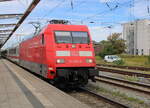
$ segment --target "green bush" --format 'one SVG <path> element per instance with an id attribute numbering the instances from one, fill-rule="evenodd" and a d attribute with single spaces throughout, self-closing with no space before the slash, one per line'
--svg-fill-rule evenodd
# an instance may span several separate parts
<path id="1" fill-rule="evenodd" d="M 150 64 L 150 56 L 148 56 L 148 64 Z"/>
<path id="2" fill-rule="evenodd" d="M 99 55 L 102 59 L 103 58 L 107 55 L 112 55 L 116 54 L 113 49 L 112 47 L 107 47 L 109 48 L 104 48 L 102 52 L 99 53 Z"/>
<path id="3" fill-rule="evenodd" d="M 122 65 L 126 63 L 121 59 L 121 60 L 114 61 L 114 64 L 118 65 Z"/>
<path id="4" fill-rule="evenodd" d="M 147 56 L 147 60 L 145 61 L 145 65 L 150 65 L 150 56 Z"/>
<path id="5" fill-rule="evenodd" d="M 134 55 L 122 54 L 120 54 L 118 55 L 122 58 L 132 58 L 137 56 Z"/>

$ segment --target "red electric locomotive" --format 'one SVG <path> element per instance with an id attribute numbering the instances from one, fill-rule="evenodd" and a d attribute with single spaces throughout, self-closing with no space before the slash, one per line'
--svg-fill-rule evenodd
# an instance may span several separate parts
<path id="1" fill-rule="evenodd" d="M 95 69 L 96 64 L 95 62 L 93 45 L 92 44 L 92 40 L 88 29 L 87 26 L 81 25 L 75 25 L 55 24 L 48 24 L 45 28 L 41 30 L 38 34 L 32 38 L 22 42 L 19 46 L 19 59 L 18 63 L 22 66 L 48 79 L 54 83 L 58 84 L 77 85 L 84 85 L 88 83 L 88 79 L 92 79 L 94 82 L 94 75 L 95 77 L 98 73 Z"/>

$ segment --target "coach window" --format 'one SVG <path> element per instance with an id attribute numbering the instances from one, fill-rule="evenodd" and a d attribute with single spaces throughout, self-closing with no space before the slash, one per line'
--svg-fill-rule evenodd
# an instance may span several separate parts
<path id="1" fill-rule="evenodd" d="M 44 34 L 42 34 L 42 44 L 44 44 Z"/>

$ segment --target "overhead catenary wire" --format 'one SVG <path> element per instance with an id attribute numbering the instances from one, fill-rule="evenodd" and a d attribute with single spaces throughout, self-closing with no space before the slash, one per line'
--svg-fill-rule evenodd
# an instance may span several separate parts
<path id="1" fill-rule="evenodd" d="M 118 6 L 118 8 L 117 9 L 122 8 L 122 7 L 130 6 L 131 3 L 132 3 L 132 7 L 133 7 L 132 12 L 133 12 L 132 18 L 133 17 L 133 20 L 135 20 L 135 16 L 134 16 L 134 6 L 135 6 L 135 3 L 139 3 L 139 2 L 142 2 L 140 0 L 136 0 L 136 2 L 135 2 L 135 0 L 130 0 L 129 2 L 125 2 L 125 3 L 119 4 L 118 2 L 116 2 Z M 83 22 L 84 21 L 85 22 L 85 20 L 94 19 L 94 17 L 98 16 L 98 15 L 102 15 L 105 14 L 106 12 L 108 13 L 108 12 L 112 12 L 112 10 L 110 9 L 109 10 L 106 10 L 102 12 L 97 14 L 94 14 L 93 16 L 89 16 L 89 17 L 87 17 L 87 19 L 86 18 L 81 20 Z M 109 25 L 109 26 L 114 26 L 114 24 L 116 25 L 116 24 L 119 24 L 119 25 L 123 23 L 120 23 L 119 22 L 117 23 L 117 22 L 113 23 L 111 22 L 110 24 L 111 24 L 111 25 Z M 91 22 L 95 23 L 96 20 L 93 22 L 93 20 Z M 101 23 L 102 24 L 102 22 Z M 116 10 L 116 9 L 115 9 Z M 97 24 L 97 23 L 96 24 Z M 109 24 L 109 23 L 108 23 Z M 113 25 L 112 25 L 113 24 Z M 108 27 L 108 26 L 107 27 Z"/>
<path id="2" fill-rule="evenodd" d="M 100 15 L 110 12 L 115 11 L 115 10 L 123 7 L 130 6 L 131 2 L 132 1 L 130 1 L 120 4 L 118 4 L 118 6 L 113 8 L 112 10 L 108 9 L 110 10 L 105 10 L 101 12 L 99 12 L 95 14 L 82 19 L 81 22 L 84 22 L 86 20 L 92 19 L 97 16 Z M 142 0 L 137 0 L 139 1 L 136 1 L 136 3 L 140 2 Z M 135 3 L 135 2 L 134 2 L 134 3 Z"/>
<path id="3" fill-rule="evenodd" d="M 85 20 L 92 19 L 97 16 L 103 14 L 108 13 L 108 12 L 116 10 L 118 8 L 124 7 L 128 5 L 129 2 L 125 2 L 121 4 L 118 3 L 117 0 L 114 1 L 116 5 L 112 7 L 110 5 L 109 8 L 110 6 L 109 10 L 104 10 L 103 12 L 99 12 L 99 13 L 93 15 L 83 19 L 83 20 L 78 19 L 80 20 L 80 23 L 84 21 Z M 64 0 L 60 2 L 56 5 L 56 6 L 49 10 L 48 14 L 47 12 L 42 18 L 39 19 L 42 19 L 47 16 L 49 15 L 61 6 L 62 6 L 62 4 L 66 1 Z M 71 0 L 69 0 L 69 3 L 71 1 L 71 3 L 70 3 L 72 8 L 72 10 L 79 6 L 80 5 L 88 1 L 81 1 L 79 5 L 76 5 L 74 2 L 76 1 Z M 70 8 L 69 12 L 71 10 Z M 68 14 L 68 11 L 67 12 Z"/>
<path id="4" fill-rule="evenodd" d="M 69 14 L 70 15 L 71 12 L 70 11 L 75 12 L 77 8 L 78 8 L 89 1 L 88 0 L 83 0 L 81 1 L 79 0 L 79 2 L 76 1 L 74 0 L 74 2 L 73 2 L 73 9 L 70 9 L 70 7 L 65 10 L 66 11 L 66 14 L 64 13 L 64 15 Z M 79 18 L 78 22 L 81 22 Z M 69 12 L 70 12 L 70 13 Z"/>
<path id="5" fill-rule="evenodd" d="M 110 6 L 108 2 L 105 3 L 108 8 L 112 11 L 113 9 L 118 7 L 118 4 L 117 4 L 113 7 Z"/>
<path id="6" fill-rule="evenodd" d="M 49 14 L 46 14 L 44 17 L 48 15 L 55 11 L 55 9 L 59 8 L 59 7 L 63 5 L 61 4 L 63 4 L 65 0 L 63 0 L 60 2 L 48 12 Z M 112 8 L 113 7 L 109 7 L 113 9 L 112 10 L 112 11 L 117 9 L 118 8 L 119 8 L 123 5 L 119 4 L 117 8 L 115 7 Z M 101 14 L 104 14 L 111 11 L 109 10 L 111 9 L 105 11 Z M 124 6 L 128 5 L 126 1 L 124 4 L 123 2 Z M 82 1 L 82 3 L 85 3 L 87 1 Z M 75 8 L 76 7 L 74 3 L 73 6 L 74 4 L 73 8 Z M 96 15 L 92 17 L 98 16 Z M 92 19 L 94 18 L 90 18 L 88 19 Z M 39 18 L 42 19 L 44 18 Z M 99 13 L 98 15 L 100 15 Z M 75 2 L 75 1 L 74 0 L 74 2 Z M 45 19 L 45 21 L 46 21 L 46 20 Z"/>
<path id="7" fill-rule="evenodd" d="M 135 0 L 133 0 L 133 20 L 135 20 L 134 12 L 135 4 Z"/>
<path id="8" fill-rule="evenodd" d="M 56 9 L 61 6 L 62 6 L 62 4 L 67 0 L 63 0 L 59 2 L 45 14 L 41 17 L 38 18 L 36 22 L 39 22 L 40 23 L 40 27 L 41 27 L 47 23 L 48 23 L 50 19 L 45 17 L 47 17 L 47 16 L 51 14 L 51 13 L 55 11 L 55 9 Z M 30 21 L 26 22 L 29 24 L 32 20 L 31 19 L 27 19 Z M 35 18 L 33 18 L 33 22 L 35 22 Z M 41 21 L 42 21 L 42 22 L 41 23 Z"/>
<path id="9" fill-rule="evenodd" d="M 71 5 L 72 11 L 74 9 L 74 5 L 73 0 L 71 0 Z"/>
<path id="10" fill-rule="evenodd" d="M 147 11 L 150 16 L 150 9 L 149 5 L 150 1 L 148 0 L 147 1 Z"/>
<path id="11" fill-rule="evenodd" d="M 129 19 L 131 22 L 135 20 L 134 12 L 135 4 L 135 0 L 131 0 L 130 3 L 130 12 L 129 10 L 130 14 L 130 19 Z"/>
<path id="12" fill-rule="evenodd" d="M 63 0 L 57 4 L 45 14 L 42 18 L 42 19 L 47 16 L 54 11 L 56 10 L 54 9 L 56 9 L 63 4 L 66 0 Z"/>
<path id="13" fill-rule="evenodd" d="M 75 9 L 79 7 L 87 2 L 87 0 L 82 1 L 76 3 L 78 4 L 75 4 L 75 0 L 73 4 L 73 9 Z M 70 8 L 66 10 L 67 12 L 71 11 L 71 9 Z"/>
<path id="14" fill-rule="evenodd" d="M 61 6 L 62 6 L 63 3 L 66 3 L 64 2 L 68 0 L 63 0 L 64 1 L 62 1 L 57 4 L 44 15 L 40 18 L 38 19 L 40 20 L 45 18 L 53 12 L 58 8 Z M 72 9 L 69 8 L 69 10 L 67 10 L 67 13 L 72 10 L 86 3 L 88 1 L 86 0 L 81 1 L 77 4 L 75 4 L 75 1 L 71 0 L 69 0 L 70 2 L 71 7 Z M 48 19 L 46 20 L 44 21 L 46 21 L 45 24 L 50 20 Z M 77 21 L 80 22 L 80 19 Z M 65 13 L 64 12 L 64 14 L 65 14 Z"/>

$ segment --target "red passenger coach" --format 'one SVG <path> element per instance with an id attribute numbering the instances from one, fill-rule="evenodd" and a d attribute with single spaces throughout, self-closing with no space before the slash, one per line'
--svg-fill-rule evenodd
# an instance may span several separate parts
<path id="1" fill-rule="evenodd" d="M 83 85 L 87 84 L 88 80 L 89 79 L 95 80 L 94 79 L 94 75 L 95 77 L 98 73 L 95 69 L 96 64 L 95 62 L 93 45 L 92 44 L 92 40 L 88 29 L 87 26 L 81 25 L 76 25 L 54 24 L 49 24 L 37 35 L 32 38 L 22 42 L 19 47 L 19 64 L 24 67 L 52 81 L 57 84 L 77 85 Z"/>

